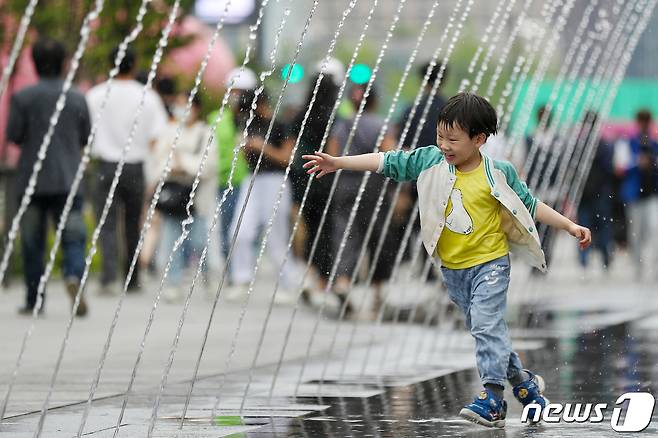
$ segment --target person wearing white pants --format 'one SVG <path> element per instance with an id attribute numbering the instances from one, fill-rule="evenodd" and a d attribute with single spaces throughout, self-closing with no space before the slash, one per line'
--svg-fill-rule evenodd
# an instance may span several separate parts
<path id="1" fill-rule="evenodd" d="M 236 239 L 233 256 L 231 276 L 233 284 L 237 286 L 249 283 L 253 275 L 257 252 L 260 248 L 260 238 L 266 230 L 283 178 L 283 172 L 265 172 L 251 177 L 255 182 L 244 213 L 243 219 Z M 289 235 L 289 215 L 291 208 L 291 194 L 289 185 L 285 185 L 277 215 L 273 222 L 266 249 L 268 255 L 274 263 L 278 266 L 285 256 Z M 240 212 L 246 199 L 248 186 L 251 181 L 247 180 L 240 193 L 231 229 L 231 237 L 235 232 Z M 282 271 L 281 285 L 285 288 L 289 288 L 293 286 L 290 263 L 286 263 Z M 258 242 L 258 248 L 253 244 Z"/>
<path id="2" fill-rule="evenodd" d="M 294 144 L 294 139 L 286 138 L 283 126 L 275 121 L 266 144 L 265 138 L 272 120 L 266 94 L 259 95 L 254 119 L 248 129 L 248 136 L 244 151 L 246 159 L 252 173 L 242 184 L 231 228 L 231 237 L 235 235 L 236 228 L 238 230 L 231 265 L 231 276 L 232 288 L 225 294 L 228 301 L 240 301 L 246 298 L 248 287 L 254 273 L 257 253 L 260 249 L 261 238 L 267 230 L 269 220 L 281 186 Z M 284 188 L 276 216 L 271 225 L 272 229 L 269 235 L 266 250 L 274 265 L 278 269 L 286 254 L 289 235 L 289 221 L 292 204 L 290 186 L 288 182 Z M 290 294 L 285 290 L 294 287 L 293 260 L 289 260 L 283 268 L 281 274 L 280 289 L 277 293 L 275 302 L 279 304 L 287 304 L 293 301 Z M 248 188 L 253 180 L 253 187 L 247 200 Z M 246 202 L 246 207 L 239 225 L 240 214 Z M 258 167 L 258 161 L 262 150 L 262 158 Z"/>
<path id="3" fill-rule="evenodd" d="M 631 253 L 636 267 L 635 276 L 635 280 L 641 280 L 645 271 L 658 280 L 658 272 L 656 266 L 658 266 L 658 240 L 653 236 L 658 236 L 658 196 L 652 195 L 628 204 L 627 209 L 627 216 L 629 232 L 629 241 L 631 249 Z"/>

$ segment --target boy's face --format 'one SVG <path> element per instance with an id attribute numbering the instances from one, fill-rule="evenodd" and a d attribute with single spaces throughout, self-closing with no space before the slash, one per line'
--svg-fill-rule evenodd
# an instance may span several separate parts
<path id="1" fill-rule="evenodd" d="M 479 134 L 471 138 L 468 133 L 456 124 L 451 127 L 448 127 L 442 123 L 438 125 L 437 134 L 437 143 L 440 149 L 443 153 L 447 162 L 456 166 L 466 163 L 473 159 L 479 152 L 479 148 L 486 142 L 486 136 L 483 134 Z"/>

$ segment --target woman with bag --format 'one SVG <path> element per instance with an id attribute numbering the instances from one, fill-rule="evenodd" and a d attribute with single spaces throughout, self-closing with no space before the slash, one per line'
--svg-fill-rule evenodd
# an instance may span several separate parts
<path id="1" fill-rule="evenodd" d="M 216 165 L 216 148 L 211 145 L 208 149 L 208 156 L 200 176 L 200 182 L 195 192 L 194 204 L 189 210 L 194 222 L 186 227 L 190 232 L 185 240 L 172 256 L 172 249 L 182 233 L 182 223 L 188 216 L 187 205 L 190 199 L 191 190 L 209 140 L 210 130 L 201 115 L 201 101 L 198 94 L 193 100 L 190 114 L 183 124 L 170 164 L 171 170 L 163 186 L 157 206 L 162 222 L 160 241 L 157 253 L 157 264 L 162 276 L 171 255 L 173 258 L 163 292 L 163 297 L 168 301 L 181 301 L 185 294 L 183 283 L 183 272 L 188 262 L 195 269 L 206 242 L 208 227 L 215 209 Z M 178 120 L 170 123 L 159 138 L 153 154 L 154 168 L 162 172 L 176 135 L 180 119 L 184 116 L 186 96 L 181 94 L 178 104 L 174 105 L 173 112 Z M 203 270 L 207 272 L 207 259 Z M 212 243 L 217 244 L 214 238 Z"/>

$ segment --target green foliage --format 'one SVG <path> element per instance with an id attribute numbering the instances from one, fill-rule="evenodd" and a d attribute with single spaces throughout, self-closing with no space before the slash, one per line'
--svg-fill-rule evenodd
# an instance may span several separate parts
<path id="1" fill-rule="evenodd" d="M 379 49 L 376 45 L 366 40 L 363 43 L 359 51 L 359 53 L 356 59 L 355 64 L 361 63 L 373 66 L 376 61 Z M 343 62 L 346 69 L 348 65 L 353 53 L 356 41 L 351 41 L 349 42 L 339 42 L 336 47 L 334 56 Z"/>
<path id="2" fill-rule="evenodd" d="M 99 75 L 106 75 L 110 67 L 109 57 L 111 52 L 133 28 L 141 2 L 137 0 L 105 0 L 104 6 L 99 18 L 93 25 L 92 35 L 84 57 L 80 76 L 95 77 Z M 31 21 L 31 26 L 38 34 L 61 40 L 72 54 L 80 38 L 79 30 L 87 13 L 95 8 L 96 0 L 40 0 Z M 143 19 L 144 27 L 141 34 L 131 45 L 138 55 L 140 67 L 147 68 L 151 60 L 174 0 L 154 0 Z M 0 5 L 0 14 L 11 14 L 19 21 L 29 0 L 8 0 Z M 192 8 L 195 0 L 180 0 L 181 15 Z M 178 38 L 170 38 L 168 48 L 184 45 L 188 41 Z M 8 35 L 0 35 L 0 40 L 4 40 Z"/>

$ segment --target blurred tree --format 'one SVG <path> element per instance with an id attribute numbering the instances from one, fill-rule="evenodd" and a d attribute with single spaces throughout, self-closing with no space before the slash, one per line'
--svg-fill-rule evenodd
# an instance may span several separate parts
<path id="1" fill-rule="evenodd" d="M 141 2 L 137 0 L 105 0 L 103 9 L 98 20 L 92 24 L 93 31 L 84 57 L 79 76 L 94 79 L 99 75 L 106 75 L 110 67 L 109 54 L 133 28 Z M 72 54 L 80 38 L 79 31 L 85 16 L 95 6 L 96 0 L 41 0 L 38 4 L 30 25 L 38 34 L 61 40 Z M 148 68 L 174 0 L 152 0 L 143 21 L 144 27 L 139 37 L 131 45 L 139 56 L 139 68 Z M 20 21 L 29 0 L 0 0 L 0 17 L 16 24 Z M 11 47 L 15 32 L 4 31 L 6 26 L 0 26 L 0 47 Z M 181 17 L 193 7 L 195 0 L 180 0 Z M 186 39 L 170 37 L 168 48 L 178 47 L 187 43 Z"/>

